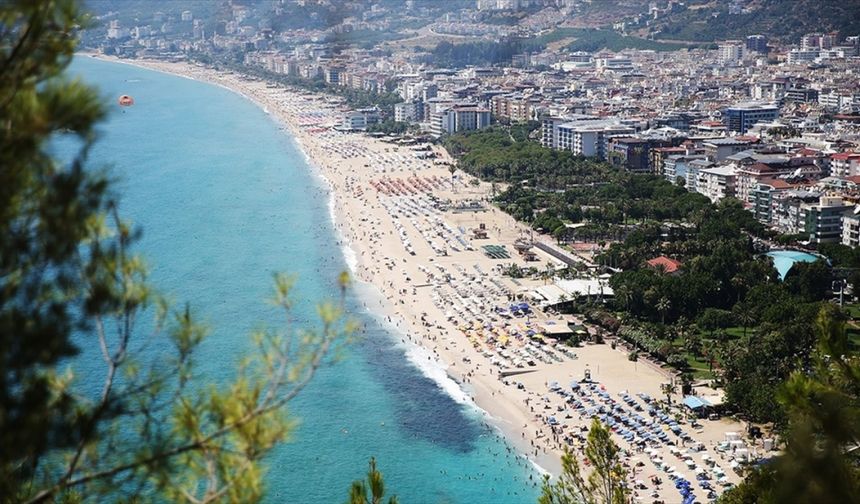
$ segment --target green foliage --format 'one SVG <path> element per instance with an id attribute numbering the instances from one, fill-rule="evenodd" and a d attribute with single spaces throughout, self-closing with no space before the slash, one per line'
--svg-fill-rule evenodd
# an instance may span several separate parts
<path id="1" fill-rule="evenodd" d="M 529 120 L 524 122 L 515 122 L 510 125 L 510 134 L 514 141 L 519 142 L 523 142 L 529 140 L 532 134 L 540 129 L 541 125 L 540 121 Z"/>
<path id="2" fill-rule="evenodd" d="M 385 494 L 385 490 L 383 476 L 381 472 L 377 470 L 375 459 L 371 458 L 369 464 L 369 468 L 367 476 L 367 484 L 361 480 L 354 481 L 350 488 L 348 504 L 382 504 Z M 395 495 L 388 499 L 388 504 L 397 504 L 398 501 Z M 368 489 L 370 493 L 368 497 Z"/>
<path id="3" fill-rule="evenodd" d="M 562 223 L 588 221 L 590 225 L 571 232 L 573 238 L 614 238 L 622 231 L 620 227 L 630 219 L 655 220 L 680 219 L 710 206 L 709 200 L 701 195 L 688 192 L 658 176 L 633 174 L 618 170 L 601 161 L 543 147 L 526 139 L 536 125 L 532 123 L 505 128 L 500 126 L 447 137 L 444 145 L 458 160 L 460 169 L 485 180 L 508 183 L 508 188 L 497 196 L 496 200 L 501 208 L 519 220 L 533 221 L 533 227 L 555 232 Z"/>
<path id="4" fill-rule="evenodd" d="M 604 49 L 612 51 L 620 51 L 624 49 L 633 49 L 663 51 L 674 51 L 692 47 L 684 44 L 660 42 L 631 36 L 622 35 L 612 30 L 602 29 L 584 28 L 580 29 L 566 29 L 566 34 L 577 39 L 566 47 L 569 51 L 577 51 L 594 52 Z"/>
<path id="5" fill-rule="evenodd" d="M 786 286 L 792 294 L 806 301 L 815 301 L 824 299 L 828 291 L 831 287 L 831 276 L 830 269 L 825 261 L 820 260 L 813 262 L 796 262 L 786 274 L 784 280 Z"/>
<path id="6" fill-rule="evenodd" d="M 346 8 L 335 9 L 316 2 L 306 2 L 302 3 L 285 3 L 281 5 L 282 10 L 280 16 L 270 12 L 268 17 L 274 30 L 279 31 L 298 29 L 325 29 L 340 23 L 352 13 Z"/>
<path id="7" fill-rule="evenodd" d="M 391 119 L 390 119 L 368 126 L 367 132 L 376 132 L 388 134 L 402 134 L 406 132 L 408 128 L 408 124 L 404 122 L 398 122 Z"/>
<path id="8" fill-rule="evenodd" d="M 810 32 L 828 32 L 837 31 L 844 35 L 860 33 L 860 3 L 841 0 L 760 0 L 743 13 L 735 14 L 729 12 L 729 3 L 713 2 L 701 9 L 690 9 L 673 14 L 654 23 L 652 30 L 659 31 L 657 38 L 703 41 L 714 41 L 745 37 L 754 33 L 764 33 L 771 37 L 780 38 L 787 42 L 796 43 L 801 36 Z"/>
<path id="9" fill-rule="evenodd" d="M 724 343 L 721 349 L 723 366 L 722 376 L 725 382 L 726 400 L 754 421 L 783 423 L 785 419 L 784 412 L 777 400 L 777 390 L 784 381 L 808 359 L 813 346 L 812 325 L 818 304 L 805 305 L 773 286 L 767 288 L 758 288 L 748 296 L 749 310 L 759 318 L 760 325 L 755 334 Z"/>
<path id="10" fill-rule="evenodd" d="M 625 242 L 613 244 L 606 253 L 604 261 L 628 269 L 610 279 L 613 289 L 625 293 L 624 307 L 636 317 L 649 320 L 676 320 L 680 315 L 692 320 L 697 319 L 706 308 L 729 309 L 755 285 L 777 281 L 778 275 L 769 260 L 756 255 L 751 251 L 748 233 L 757 234 L 761 232 L 761 225 L 735 201 L 724 201 L 718 206 L 704 205 L 689 217 L 695 227 L 663 233 L 655 227 L 641 228 L 629 234 Z M 675 258 L 684 263 L 682 276 L 657 274 L 653 269 L 643 267 L 644 261 L 662 254 Z M 665 297 L 671 306 L 662 313 L 657 308 L 657 301 Z"/>
<path id="11" fill-rule="evenodd" d="M 731 311 L 714 308 L 706 308 L 696 321 L 696 324 L 700 330 L 713 334 L 717 329 L 725 329 L 735 324 L 735 318 Z"/>
<path id="12" fill-rule="evenodd" d="M 75 48 L 72 26 L 82 20 L 71 1 L 34 3 L 23 0 L 0 5 L 0 75 L 0 110 L 4 126 L 0 131 L 0 275 L 0 429 L 0 496 L 18 496 L 21 482 L 34 474 L 29 467 L 14 462 L 42 457 L 53 445 L 72 446 L 78 441 L 74 432 L 80 420 L 74 397 L 68 389 L 68 379 L 54 369 L 61 360 L 75 355 L 77 350 L 70 340 L 71 329 L 85 322 L 81 314 L 96 310 L 108 302 L 102 292 L 88 293 L 78 280 L 81 260 L 94 267 L 93 260 L 79 256 L 78 246 L 91 234 L 111 204 L 106 194 L 107 182 L 103 175 L 87 173 L 82 167 L 95 135 L 93 124 L 105 115 L 93 90 L 78 82 L 71 82 L 60 77 Z M 76 138 L 81 147 L 67 166 L 58 166 L 43 150 L 44 145 L 58 130 Z"/>
<path id="13" fill-rule="evenodd" d="M 511 134 L 515 131 L 518 137 L 523 138 L 523 128 L 519 126 L 510 129 L 497 126 L 475 131 L 452 135 L 446 138 L 444 144 L 447 150 L 458 159 L 460 168 L 469 173 L 485 180 L 514 183 L 528 183 L 534 186 L 556 189 L 575 184 L 595 183 L 604 180 L 611 168 L 602 163 L 566 152 L 546 148 L 535 142 L 515 139 Z"/>
<path id="14" fill-rule="evenodd" d="M 103 111 L 96 90 L 63 76 L 76 45 L 76 27 L 86 23 L 73 0 L 15 1 L 0 2 L 0 110 L 4 126 L 0 131 L 0 299 L 0 499 L 4 502 L 102 502 L 146 498 L 167 502 L 259 502 L 265 490 L 261 461 L 275 445 L 287 438 L 293 425 L 283 409 L 354 332 L 354 324 L 344 321 L 341 305 L 320 305 L 318 329 L 263 331 L 253 335 L 254 352 L 241 361 L 232 383 L 204 385 L 195 373 L 195 352 L 208 333 L 188 307 L 172 308 L 148 283 L 144 261 L 131 250 L 140 233 L 121 218 L 106 173 L 84 167 Z M 87 376 L 88 385 L 100 379 L 100 388 L 80 387 L 75 380 L 77 344 L 99 348 L 104 365 L 100 376 Z M 52 158 L 48 145 L 57 136 L 72 137 L 80 148 L 68 162 Z M 274 304 L 290 321 L 290 279 L 277 275 Z M 146 345 L 159 351 L 155 358 L 140 362 L 134 350 Z M 143 317 L 155 319 L 146 334 L 136 324 Z"/>
<path id="15" fill-rule="evenodd" d="M 767 466 L 753 471 L 742 484 L 726 493 L 721 499 L 721 503 L 758 503 L 765 504 L 785 502 L 812 503 L 860 502 L 860 456 L 857 449 L 857 441 L 860 437 L 860 357 L 847 354 L 847 342 L 844 318 L 837 308 L 825 304 L 819 313 L 816 322 L 817 345 L 806 368 L 794 370 L 779 390 L 777 399 L 788 417 L 785 451 Z"/>
<path id="16" fill-rule="evenodd" d="M 847 268 L 860 268 L 860 249 L 848 246 L 838 243 L 825 243 L 818 246 L 819 252 L 827 257 L 831 262 L 834 267 Z"/>
<path id="17" fill-rule="evenodd" d="M 543 46 L 533 44 L 523 39 L 508 39 L 500 41 L 480 41 L 455 44 L 445 41 L 440 42 L 426 58 L 427 62 L 439 67 L 460 68 L 471 65 L 486 65 L 509 64 L 513 56 L 529 51 L 536 52 L 542 50 Z"/>
<path id="18" fill-rule="evenodd" d="M 357 44 L 363 48 L 370 49 L 383 42 L 401 39 L 407 36 L 390 30 L 377 30 L 361 29 L 347 32 L 331 34 L 326 42 L 341 44 Z"/>
<path id="19" fill-rule="evenodd" d="M 749 236 L 763 233 L 760 224 L 736 202 L 727 200 L 716 206 L 709 205 L 689 216 L 690 226 L 682 232 L 667 233 L 656 226 L 640 228 L 630 233 L 622 243 L 612 244 L 604 261 L 627 268 L 609 281 L 616 294 L 616 304 L 633 316 L 632 324 L 619 332 L 619 336 L 637 347 L 681 370 L 688 369 L 691 356 L 705 356 L 708 362 L 720 364 L 728 402 L 746 416 L 757 421 L 784 421 L 784 415 L 775 398 L 778 387 L 811 351 L 812 341 L 807 337 L 819 302 L 825 300 L 830 283 L 830 270 L 823 261 L 798 265 L 784 283 L 780 282 L 772 262 L 752 249 Z M 668 275 L 643 266 L 645 260 L 664 253 L 683 262 L 680 275 Z M 705 342 L 700 335 L 676 329 L 674 337 L 662 326 L 681 320 L 696 320 L 697 327 L 711 338 Z M 741 327 L 732 341 L 725 329 L 736 324 Z"/>
<path id="20" fill-rule="evenodd" d="M 621 504 L 628 501 L 629 491 L 625 486 L 626 470 L 622 464 L 621 451 L 611 438 L 610 430 L 597 419 L 593 419 L 589 432 L 584 453 L 590 464 L 590 472 L 586 478 L 574 453 L 566 449 L 562 459 L 562 472 L 555 484 L 550 482 L 549 477 L 544 478 L 539 504 Z"/>

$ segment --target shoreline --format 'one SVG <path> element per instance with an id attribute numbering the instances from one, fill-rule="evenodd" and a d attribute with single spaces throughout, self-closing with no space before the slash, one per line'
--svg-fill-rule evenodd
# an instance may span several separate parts
<path id="1" fill-rule="evenodd" d="M 372 290 L 375 298 L 384 302 L 386 294 L 371 281 L 360 277 L 362 248 L 359 243 L 345 235 L 342 228 L 348 220 L 338 208 L 338 201 L 342 196 L 300 139 L 300 132 L 296 125 L 286 117 L 272 112 L 264 102 L 248 94 L 238 87 L 229 85 L 214 78 L 200 78 L 189 73 L 189 62 L 169 62 L 156 60 L 126 59 L 90 52 L 78 51 L 75 56 L 90 57 L 108 62 L 123 64 L 217 86 L 243 97 L 268 115 L 278 124 L 288 131 L 290 140 L 302 154 L 306 163 L 325 189 L 329 200 L 327 207 L 337 240 L 352 279 Z M 441 372 L 442 376 L 413 361 L 413 366 L 426 377 L 433 381 L 458 403 L 472 409 L 480 420 L 484 421 L 500 434 L 539 474 L 547 474 L 555 477 L 561 473 L 561 451 L 554 451 L 544 455 L 530 456 L 527 442 L 532 437 L 522 435 L 525 427 L 517 427 L 507 418 L 504 411 L 493 412 L 489 400 L 479 403 L 475 396 L 492 396 L 491 388 L 480 382 L 467 382 L 452 371 L 450 367 L 436 357 L 433 361 L 433 368 Z M 366 308 L 367 313 L 385 326 L 395 342 L 399 336 L 406 357 L 410 358 L 409 352 L 424 352 L 429 359 L 433 358 L 434 349 L 417 343 L 408 337 L 408 332 L 400 323 L 409 324 L 390 304 L 381 306 L 377 309 Z M 456 387 L 459 393 L 456 398 L 450 389 L 450 385 Z M 213 71 L 203 67 L 197 67 L 201 70 Z M 400 322 L 395 322 L 395 317 L 400 318 Z"/>
<path id="2" fill-rule="evenodd" d="M 366 300 L 365 309 L 387 329 L 396 345 L 399 336 L 406 355 L 418 370 L 446 391 L 454 400 L 476 411 L 480 419 L 502 433 L 507 443 L 539 472 L 559 475 L 564 433 L 546 424 L 548 415 L 564 415 L 548 397 L 547 385 L 555 380 L 563 384 L 581 379 L 586 371 L 613 392 L 642 391 L 660 398 L 660 384 L 666 381 L 666 374 L 660 367 L 629 362 L 621 344 L 617 350 L 603 344 L 573 348 L 579 357 L 525 369 L 530 372 L 503 381 L 482 343 L 484 329 L 473 324 L 469 328 L 442 308 L 475 296 L 506 307 L 504 296 L 494 294 L 483 297 L 487 290 L 497 291 L 486 279 L 510 293 L 541 286 L 540 281 L 512 280 L 494 272 L 500 264 L 474 249 L 438 254 L 421 240 L 429 224 L 464 230 L 484 223 L 492 236 L 491 242 L 510 246 L 527 229 L 493 206 L 481 213 L 438 212 L 421 216 L 421 194 L 391 196 L 374 186 L 381 180 L 403 180 L 409 177 L 440 180 L 431 191 L 434 196 L 453 201 L 485 200 L 490 186 L 462 175 L 457 186 L 445 167 L 410 158 L 410 150 L 361 134 L 336 134 L 327 130 L 338 113 L 337 98 L 279 86 L 269 88 L 265 81 L 248 79 L 237 73 L 227 74 L 185 62 L 128 60 L 89 53 L 78 54 L 110 62 L 117 62 L 219 86 L 253 102 L 283 128 L 327 191 L 329 214 L 341 252 L 354 280 L 372 290 L 374 299 Z M 720 429 L 738 430 L 735 425 L 714 423 L 701 439 L 714 445 Z M 590 417 L 568 417 L 572 433 L 590 422 Z M 660 497 L 671 502 L 674 489 L 661 489 Z M 402 247 L 413 240 L 415 250 L 410 257 Z M 514 256 L 508 260 L 523 266 L 534 266 Z M 462 393 L 463 403 L 450 392 L 453 385 Z M 638 472 L 637 465 L 631 468 L 631 483 Z M 465 289 L 473 294 L 462 297 L 456 291 Z M 541 259 L 551 263 L 551 257 L 539 253 Z M 424 356 L 435 372 L 424 366 Z M 476 284 L 472 267 L 479 272 Z M 580 456 L 579 445 L 571 448 Z M 432 231 L 443 235 L 441 227 Z M 539 317 L 552 324 L 550 317 Z M 645 474 L 656 471 L 642 468 Z M 624 442 L 615 441 L 624 450 Z"/>

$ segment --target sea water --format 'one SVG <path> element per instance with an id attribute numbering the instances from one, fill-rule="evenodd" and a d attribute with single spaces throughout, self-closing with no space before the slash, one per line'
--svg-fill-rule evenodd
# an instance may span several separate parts
<path id="1" fill-rule="evenodd" d="M 109 165 L 121 198 L 121 213 L 144 231 L 136 249 L 147 259 L 151 283 L 177 303 L 188 303 L 211 330 L 196 358 L 201 381 L 221 384 L 235 373 L 237 359 L 251 348 L 249 334 L 259 327 L 313 327 L 316 303 L 340 298 L 336 278 L 348 266 L 332 223 L 326 186 L 310 167 L 292 138 L 270 116 L 246 99 L 226 89 L 180 77 L 82 56 L 75 59 L 70 72 L 99 88 L 110 112 L 90 159 L 90 167 Z M 371 310 L 379 306 L 378 293 L 367 284 L 349 288 L 345 302 L 349 313 L 363 326 L 358 339 L 333 366 L 323 368 L 289 408 L 289 413 L 300 421 L 289 442 L 281 446 L 267 459 L 267 503 L 344 503 L 351 481 L 364 477 L 370 456 L 376 457 L 389 493 L 398 495 L 401 503 L 528 503 L 537 500 L 539 475 L 486 421 L 464 393 L 422 353 L 401 343 L 402 336 L 380 323 Z M 296 309 L 288 320 L 265 301 L 272 294 L 272 276 L 276 271 L 296 274 Z M 80 380 L 98 389 L 100 355 L 86 347 L 78 359 Z M 115 100 L 124 93 L 136 100 L 132 107 L 120 107 Z"/>

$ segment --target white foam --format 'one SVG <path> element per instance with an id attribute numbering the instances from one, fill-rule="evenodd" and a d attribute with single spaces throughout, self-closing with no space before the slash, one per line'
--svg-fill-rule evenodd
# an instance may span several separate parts
<path id="1" fill-rule="evenodd" d="M 436 359 L 433 356 L 427 349 L 417 345 L 408 345 L 405 350 L 407 358 L 423 375 L 432 380 L 448 395 L 457 403 L 471 406 L 480 410 L 470 397 L 447 373 L 447 366 Z"/>
<path id="2" fill-rule="evenodd" d="M 544 475 L 552 476 L 552 474 L 544 468 L 538 464 L 535 460 L 532 459 L 527 456 L 525 456 L 525 457 L 535 470 L 543 476 Z"/>
<path id="3" fill-rule="evenodd" d="M 356 252 L 352 247 L 350 242 L 338 228 L 337 224 L 335 203 L 335 199 L 330 189 L 328 192 L 328 206 L 331 223 L 337 239 L 341 246 L 341 251 L 348 269 L 355 276 L 358 266 L 358 256 Z"/>

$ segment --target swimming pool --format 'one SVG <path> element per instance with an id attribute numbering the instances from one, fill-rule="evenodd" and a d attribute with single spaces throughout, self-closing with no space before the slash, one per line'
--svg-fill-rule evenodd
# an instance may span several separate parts
<path id="1" fill-rule="evenodd" d="M 773 258 L 774 264 L 780 275 L 780 279 L 784 279 L 785 276 L 791 268 L 795 262 L 813 262 L 817 260 L 817 256 L 804 252 L 789 250 L 775 250 L 765 254 Z"/>

